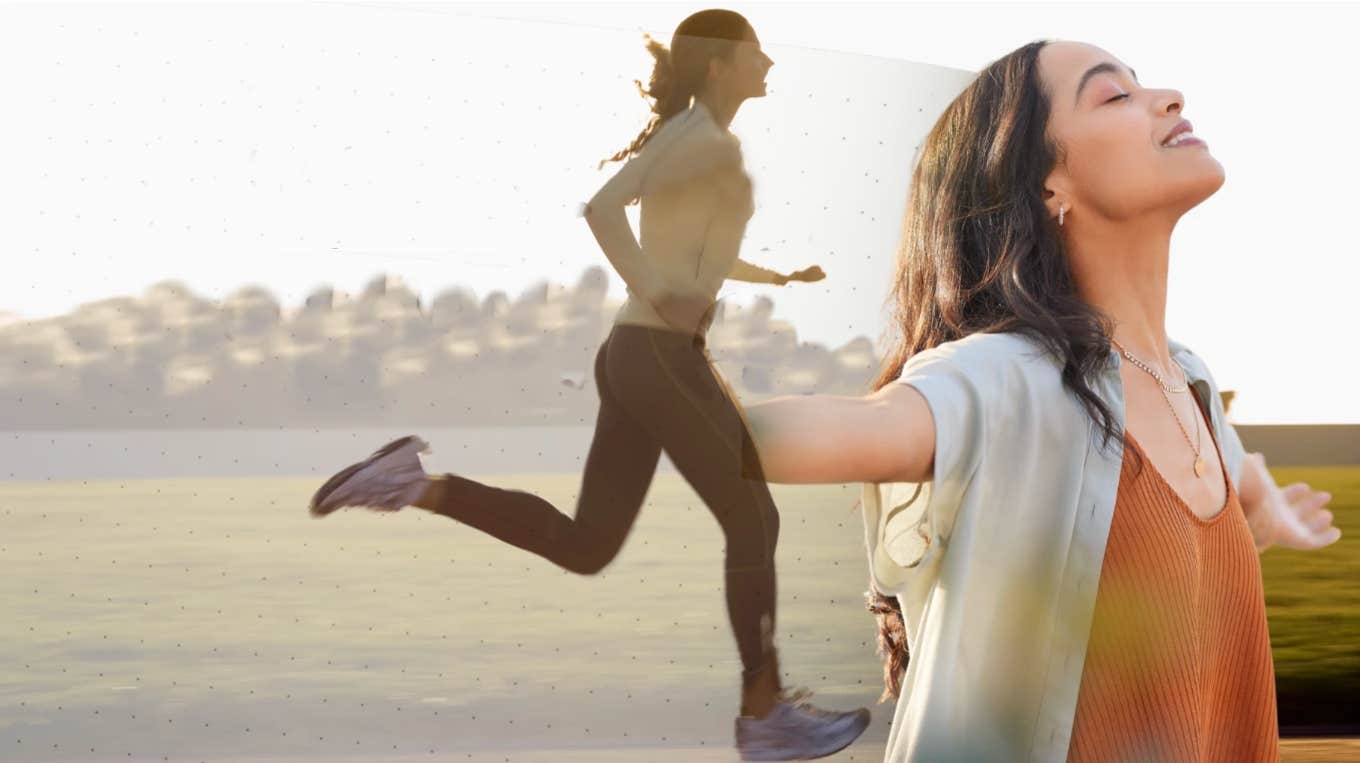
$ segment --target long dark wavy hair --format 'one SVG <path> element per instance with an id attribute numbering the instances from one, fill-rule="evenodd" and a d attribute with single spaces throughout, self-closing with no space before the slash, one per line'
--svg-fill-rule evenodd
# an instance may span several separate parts
<path id="1" fill-rule="evenodd" d="M 688 108 L 693 97 L 697 95 L 705 83 L 711 60 L 731 61 L 737 43 L 752 40 L 753 28 L 741 14 L 729 10 L 710 9 L 697 12 L 684 19 L 674 32 L 669 49 L 649 36 L 645 36 L 647 49 L 655 59 L 653 69 L 646 89 L 639 80 L 633 80 L 640 94 L 651 101 L 652 116 L 638 136 L 625 148 L 600 162 L 598 168 L 611 161 L 620 161 L 637 154 L 667 119 Z"/>
<path id="2" fill-rule="evenodd" d="M 1043 195 L 1044 180 L 1061 157 L 1061 149 L 1045 134 L 1051 105 L 1038 75 L 1038 54 L 1048 41 L 1037 41 L 1021 47 L 989 64 L 946 109 L 923 141 L 911 179 L 909 200 L 890 293 L 892 346 L 871 389 L 877 390 L 899 378 L 907 359 L 917 353 L 978 332 L 1014 332 L 1030 336 L 1062 362 L 1061 381 L 1100 426 L 1102 448 L 1122 435 L 1111 411 L 1087 383 L 1107 364 L 1113 322 L 1079 295 L 1067 261 L 1059 228 L 1048 212 Z M 878 620 L 878 653 L 885 658 L 882 701 L 898 697 L 909 654 L 899 600 L 874 589 L 871 582 L 865 606 Z"/>

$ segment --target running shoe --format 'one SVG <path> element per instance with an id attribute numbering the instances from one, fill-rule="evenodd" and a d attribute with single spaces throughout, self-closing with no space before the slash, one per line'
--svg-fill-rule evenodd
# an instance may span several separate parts
<path id="1" fill-rule="evenodd" d="M 808 700 L 812 692 L 803 687 L 781 691 L 773 710 L 763 718 L 740 716 L 735 721 L 736 746 L 743 761 L 775 761 L 815 759 L 833 754 L 851 744 L 870 724 L 870 710 L 862 707 L 848 712 L 830 711 L 815 707 Z"/>
<path id="2" fill-rule="evenodd" d="M 363 460 L 342 469 L 325 482 L 311 498 L 310 513 L 316 517 L 322 517 L 342 507 L 357 506 L 380 511 L 395 511 L 412 504 L 419 499 L 427 487 L 427 475 L 417 454 L 431 452 L 428 443 L 419 437 L 408 435 L 388 443 Z"/>

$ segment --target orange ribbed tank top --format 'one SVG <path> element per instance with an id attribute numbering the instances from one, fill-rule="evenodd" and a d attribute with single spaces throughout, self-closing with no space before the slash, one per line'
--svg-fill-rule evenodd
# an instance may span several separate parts
<path id="1" fill-rule="evenodd" d="M 1228 478 L 1226 505 L 1211 519 L 1198 518 L 1162 476 L 1134 439 L 1126 433 L 1124 456 L 1112 522 L 1100 576 L 1093 623 L 1078 697 L 1068 762 L 1180 761 L 1249 763 L 1279 760 L 1276 697 L 1259 559 L 1235 489 Z M 1143 454 L 1144 466 L 1139 474 L 1130 450 Z"/>

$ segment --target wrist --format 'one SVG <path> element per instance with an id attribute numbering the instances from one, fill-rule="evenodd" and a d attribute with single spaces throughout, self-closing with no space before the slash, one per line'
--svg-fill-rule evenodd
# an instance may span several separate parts
<path id="1" fill-rule="evenodd" d="M 1260 512 L 1262 519 L 1260 536 L 1257 546 L 1261 551 L 1275 544 L 1278 526 L 1278 519 L 1275 515 L 1275 508 L 1285 502 L 1283 495 L 1275 496 L 1271 494 L 1280 490 L 1278 486 L 1273 484 L 1265 490 L 1267 496 L 1261 500 L 1262 511 Z"/>
<path id="2" fill-rule="evenodd" d="M 1238 495 L 1258 554 L 1275 543 L 1278 519 L 1275 513 L 1283 496 L 1272 496 L 1270 488 L 1264 488 L 1261 496 L 1249 501 Z"/>

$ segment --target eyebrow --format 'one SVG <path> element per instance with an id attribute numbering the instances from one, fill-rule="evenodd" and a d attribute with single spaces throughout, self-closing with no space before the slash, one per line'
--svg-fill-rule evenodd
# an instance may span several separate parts
<path id="1" fill-rule="evenodd" d="M 1091 67 L 1083 74 L 1076 89 L 1076 94 L 1073 99 L 1079 99 L 1082 91 L 1090 79 L 1099 74 L 1104 73 L 1121 73 L 1121 68 L 1112 63 L 1108 62 L 1102 62 Z M 1131 68 L 1127 70 L 1135 82 L 1137 82 L 1137 76 L 1135 71 Z"/>

